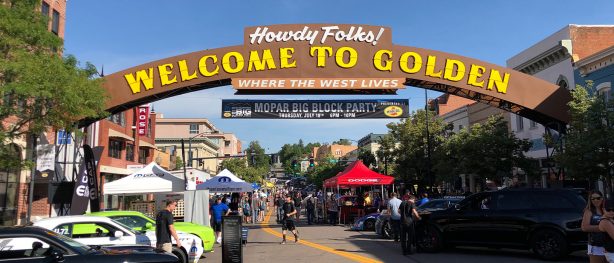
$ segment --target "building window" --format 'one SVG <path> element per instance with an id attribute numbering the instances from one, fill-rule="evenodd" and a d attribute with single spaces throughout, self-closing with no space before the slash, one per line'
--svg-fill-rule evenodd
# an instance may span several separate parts
<path id="1" fill-rule="evenodd" d="M 530 123 L 530 128 L 533 129 L 537 127 L 537 122 L 531 120 Z"/>
<path id="2" fill-rule="evenodd" d="M 465 127 L 463 125 L 459 125 L 459 127 L 458 125 L 459 131 L 463 131 L 461 130 Z"/>
<path id="3" fill-rule="evenodd" d="M 339 156 L 342 155 L 342 151 L 340 150 L 336 150 L 335 153 L 335 155 Z"/>
<path id="4" fill-rule="evenodd" d="M 126 112 L 122 112 L 110 116 L 107 118 L 108 120 L 123 127 L 125 127 L 126 122 L 125 113 Z"/>
<path id="5" fill-rule="evenodd" d="M 524 128 L 524 118 L 520 116 L 516 116 L 517 131 L 522 131 Z"/>
<path id="6" fill-rule="evenodd" d="M 71 144 L 71 135 L 70 133 L 65 131 L 66 130 L 59 130 L 58 132 L 58 136 L 56 144 L 60 145 L 63 144 Z"/>
<path id="7" fill-rule="evenodd" d="M 138 162 L 142 164 L 147 164 L 147 159 L 149 156 L 149 148 L 144 147 L 140 147 L 139 150 L 139 158 Z"/>
<path id="8" fill-rule="evenodd" d="M 126 144 L 126 160 L 129 161 L 134 161 L 134 144 Z"/>
<path id="9" fill-rule="evenodd" d="M 199 132 L 199 125 L 197 124 L 190 124 L 189 131 L 190 134 L 198 134 Z"/>
<path id="10" fill-rule="evenodd" d="M 43 1 L 42 3 L 41 12 L 45 17 L 49 17 L 49 13 L 50 7 L 48 3 Z"/>
<path id="11" fill-rule="evenodd" d="M 109 145 L 108 156 L 112 158 L 121 159 L 121 155 L 122 147 L 123 144 L 122 141 L 110 139 L 109 141 Z"/>
<path id="12" fill-rule="evenodd" d="M 17 213 L 18 193 L 18 186 L 20 169 L 9 165 L 0 168 L 0 226 L 11 226 L 16 224 Z M 21 159 L 21 149 L 16 145 L 12 144 L 8 146 L 8 155 L 12 155 L 16 158 Z"/>
<path id="13" fill-rule="evenodd" d="M 224 141 L 225 145 L 225 147 L 229 147 L 231 142 L 229 141 Z"/>
<path id="14" fill-rule="evenodd" d="M 52 26 L 51 30 L 54 34 L 58 35 L 59 33 L 59 25 L 60 15 L 58 11 L 54 10 L 53 9 L 52 22 Z"/>
<path id="15" fill-rule="evenodd" d="M 604 87 L 598 87 L 598 91 L 597 91 L 599 96 L 603 96 L 604 99 L 606 103 L 610 101 L 612 98 L 611 91 L 611 87 L 607 86 L 602 86 Z"/>

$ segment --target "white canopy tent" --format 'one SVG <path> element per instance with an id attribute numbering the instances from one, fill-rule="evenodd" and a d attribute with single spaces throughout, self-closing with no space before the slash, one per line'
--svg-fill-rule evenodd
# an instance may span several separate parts
<path id="1" fill-rule="evenodd" d="M 151 193 L 174 192 L 185 192 L 185 183 L 184 179 L 175 176 L 156 164 L 154 161 L 138 171 L 130 175 L 115 181 L 103 184 L 103 193 L 107 195 L 118 194 L 144 194 Z"/>
<path id="2" fill-rule="evenodd" d="M 252 192 L 253 188 L 251 184 L 244 181 L 240 179 L 230 171 L 225 169 L 215 176 L 208 180 L 203 183 L 197 185 L 195 190 L 208 190 L 211 192 L 221 193 L 238 192 Z"/>

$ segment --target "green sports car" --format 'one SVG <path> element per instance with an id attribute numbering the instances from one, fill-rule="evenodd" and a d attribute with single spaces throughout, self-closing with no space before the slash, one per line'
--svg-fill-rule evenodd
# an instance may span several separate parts
<path id="1" fill-rule="evenodd" d="M 101 212 L 94 212 L 87 215 L 96 216 L 104 216 L 115 220 L 138 231 L 147 230 L 155 230 L 155 220 L 140 212 L 134 211 L 105 211 Z M 206 252 L 212 252 L 215 239 L 214 230 L 210 227 L 192 223 L 190 222 L 175 222 L 174 225 L 176 230 L 196 235 L 201 238 L 203 242 L 202 246 Z"/>

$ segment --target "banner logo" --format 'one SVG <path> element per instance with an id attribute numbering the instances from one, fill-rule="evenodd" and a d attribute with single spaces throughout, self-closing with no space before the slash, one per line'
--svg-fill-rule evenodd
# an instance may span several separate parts
<path id="1" fill-rule="evenodd" d="M 223 183 L 228 183 L 232 182 L 231 178 L 227 177 L 222 177 L 218 179 L 218 182 Z"/>
<path id="2" fill-rule="evenodd" d="M 401 116 L 403 113 L 404 112 L 402 108 L 398 106 L 389 106 L 384 109 L 384 114 L 389 117 L 394 118 Z"/>

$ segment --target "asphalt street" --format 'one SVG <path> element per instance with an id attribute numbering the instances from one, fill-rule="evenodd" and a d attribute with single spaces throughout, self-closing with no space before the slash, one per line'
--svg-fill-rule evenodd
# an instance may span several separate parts
<path id="1" fill-rule="evenodd" d="M 247 225 L 249 229 L 248 243 L 243 248 L 243 262 L 264 262 L 268 263 L 285 262 L 316 262 L 320 263 L 329 262 L 333 263 L 356 262 L 414 262 L 419 263 L 434 262 L 509 263 L 521 262 L 525 263 L 538 262 L 544 263 L 528 251 L 520 250 L 473 248 L 456 248 L 437 253 L 421 253 L 405 256 L 401 255 L 400 243 L 378 238 L 374 232 L 365 232 L 351 231 L 345 226 L 313 225 L 309 226 L 302 221 L 298 228 L 302 240 L 295 244 L 292 235 L 288 235 L 288 243 L 281 246 L 281 226 L 276 224 L 274 214 L 269 213 L 268 224 Z M 215 244 L 215 252 L 206 254 L 206 258 L 202 258 L 199 262 L 222 262 L 222 253 L 220 245 Z M 588 258 L 583 251 L 578 251 L 559 262 L 588 262 Z"/>

